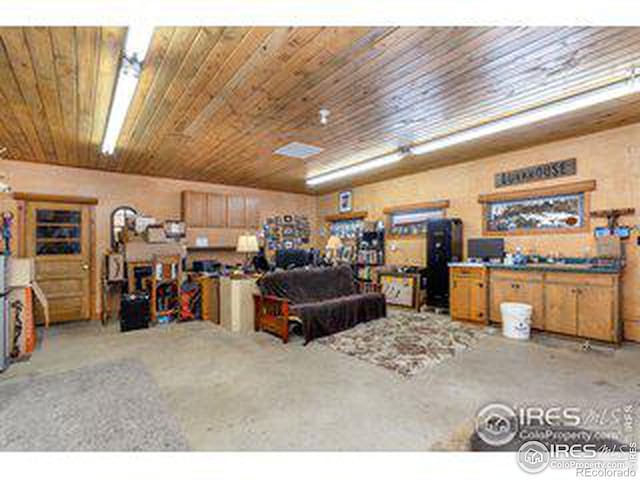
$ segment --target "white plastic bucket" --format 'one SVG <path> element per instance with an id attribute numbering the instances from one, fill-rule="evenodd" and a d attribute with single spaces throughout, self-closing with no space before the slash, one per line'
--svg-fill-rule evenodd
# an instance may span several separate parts
<path id="1" fill-rule="evenodd" d="M 530 335 L 532 312 L 532 306 L 527 304 L 506 302 L 500 305 L 502 321 L 502 325 L 503 335 L 509 338 L 521 340 L 528 340 Z"/>

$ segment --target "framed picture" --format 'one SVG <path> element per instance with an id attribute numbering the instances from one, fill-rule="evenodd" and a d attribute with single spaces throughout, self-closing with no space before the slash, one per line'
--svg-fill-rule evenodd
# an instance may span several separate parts
<path id="1" fill-rule="evenodd" d="M 344 191 L 339 193 L 339 212 L 341 213 L 352 212 L 352 191 L 350 190 L 348 191 Z"/>

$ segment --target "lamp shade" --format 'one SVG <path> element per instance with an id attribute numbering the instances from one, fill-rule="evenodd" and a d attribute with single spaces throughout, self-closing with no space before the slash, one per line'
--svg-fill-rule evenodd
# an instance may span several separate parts
<path id="1" fill-rule="evenodd" d="M 337 236 L 333 235 L 329 237 L 326 248 L 329 250 L 336 250 L 342 247 L 342 240 Z"/>
<path id="2" fill-rule="evenodd" d="M 237 242 L 237 252 L 242 253 L 256 253 L 259 251 L 258 238 L 254 235 L 239 235 Z"/>

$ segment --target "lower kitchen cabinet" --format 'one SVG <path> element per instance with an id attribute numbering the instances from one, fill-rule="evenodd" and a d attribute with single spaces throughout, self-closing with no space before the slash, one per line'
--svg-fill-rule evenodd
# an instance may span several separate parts
<path id="1" fill-rule="evenodd" d="M 501 322 L 500 304 L 504 302 L 526 303 L 533 306 L 532 326 L 538 329 L 558 333 L 618 343 L 621 339 L 619 311 L 619 275 L 615 274 L 524 271 L 512 271 L 504 269 L 490 271 L 489 287 L 490 303 L 490 317 L 492 321 Z"/>
<path id="2" fill-rule="evenodd" d="M 502 322 L 501 317 L 500 304 L 507 302 L 524 303 L 533 306 L 532 321 L 532 327 L 540 329 L 544 328 L 543 317 L 543 274 L 535 272 L 522 272 L 506 270 L 493 270 L 490 275 L 490 317 L 493 322 Z"/>
<path id="3" fill-rule="evenodd" d="M 462 320 L 488 323 L 487 304 L 487 269 L 480 266 L 478 267 L 451 267 L 450 272 L 450 305 L 451 315 L 454 320 Z"/>

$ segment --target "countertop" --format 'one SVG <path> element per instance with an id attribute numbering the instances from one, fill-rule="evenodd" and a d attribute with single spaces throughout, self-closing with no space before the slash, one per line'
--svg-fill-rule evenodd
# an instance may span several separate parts
<path id="1" fill-rule="evenodd" d="M 521 265 L 515 265 L 484 263 L 460 262 L 453 262 L 448 264 L 451 267 L 475 267 L 473 268 L 486 267 L 492 269 L 496 269 L 520 271 L 554 272 L 577 273 L 600 274 L 620 274 L 621 268 L 617 266 L 606 266 L 588 265 L 584 263 L 533 263 Z"/>

